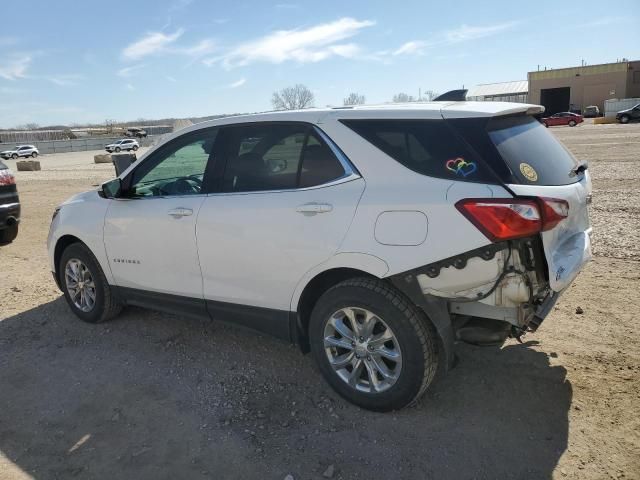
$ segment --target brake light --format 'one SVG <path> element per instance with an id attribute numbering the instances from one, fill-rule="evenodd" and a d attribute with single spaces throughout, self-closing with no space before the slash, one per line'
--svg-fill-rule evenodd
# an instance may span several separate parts
<path id="1" fill-rule="evenodd" d="M 0 186 L 13 185 L 15 184 L 15 178 L 11 172 L 11 171 L 7 169 L 2 169 L 4 170 L 0 170 Z"/>
<path id="2" fill-rule="evenodd" d="M 567 201 L 558 199 L 548 198 L 538 198 L 539 202 L 542 208 L 543 226 L 542 230 L 545 231 L 552 229 L 568 216 L 569 210 L 569 205 Z"/>
<path id="3" fill-rule="evenodd" d="M 568 215 L 569 207 L 568 203 L 563 200 L 545 198 L 517 199 L 464 199 L 456 203 L 456 208 L 488 238 L 494 242 L 527 237 L 553 228 Z"/>

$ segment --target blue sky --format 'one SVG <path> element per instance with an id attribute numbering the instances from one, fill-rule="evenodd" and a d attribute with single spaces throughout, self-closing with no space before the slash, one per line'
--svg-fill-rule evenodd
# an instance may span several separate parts
<path id="1" fill-rule="evenodd" d="M 272 91 L 300 82 L 314 90 L 316 106 L 339 105 L 352 90 L 365 95 L 368 104 L 389 101 L 395 93 L 404 92 L 417 96 L 418 89 L 440 91 L 483 83 L 526 79 L 526 72 L 541 66 L 558 67 L 609 62 L 622 57 L 640 59 L 640 1 L 484 1 L 333 1 L 283 0 L 279 2 L 234 0 L 225 2 L 209 0 L 123 1 L 9 0 L 2 5 L 3 28 L 0 37 L 0 128 L 32 122 L 42 125 L 134 120 L 141 118 L 182 117 L 269 110 Z"/>

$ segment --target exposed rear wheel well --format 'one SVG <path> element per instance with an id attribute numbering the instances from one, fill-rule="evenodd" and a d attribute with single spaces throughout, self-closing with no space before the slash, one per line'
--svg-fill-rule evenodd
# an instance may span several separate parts
<path id="1" fill-rule="evenodd" d="M 58 268 L 62 254 L 67 247 L 72 244 L 77 243 L 83 243 L 80 239 L 72 235 L 64 235 L 59 238 L 56 244 L 54 251 L 54 267 L 56 270 L 56 280 L 59 288 L 61 289 L 62 284 L 60 275 L 59 268 Z"/>
<path id="2" fill-rule="evenodd" d="M 363 277 L 368 277 L 377 278 L 372 275 L 361 270 L 348 268 L 337 268 L 322 272 L 315 277 L 307 284 L 302 293 L 298 303 L 296 323 L 296 340 L 304 353 L 308 353 L 310 349 L 308 335 L 308 329 L 310 317 L 314 307 L 319 298 L 330 288 L 339 283 L 350 278 Z"/>

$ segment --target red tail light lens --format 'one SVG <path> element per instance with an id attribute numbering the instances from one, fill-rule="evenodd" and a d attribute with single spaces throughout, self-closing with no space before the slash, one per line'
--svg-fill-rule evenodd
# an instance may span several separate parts
<path id="1" fill-rule="evenodd" d="M 548 198 L 538 198 L 539 202 L 542 208 L 543 224 L 542 230 L 545 231 L 552 229 L 568 216 L 569 210 L 569 205 L 567 201 L 558 199 Z"/>
<path id="2" fill-rule="evenodd" d="M 494 242 L 527 237 L 553 228 L 568 215 L 569 207 L 568 203 L 563 200 L 544 198 L 522 199 L 495 199 L 464 199 L 456 203 L 456 208 L 486 236 Z"/>
<path id="3" fill-rule="evenodd" d="M 10 170 L 6 169 L 2 169 L 1 171 L 0 169 L 0 186 L 13 185 L 15 184 L 15 178 L 12 174 Z"/>

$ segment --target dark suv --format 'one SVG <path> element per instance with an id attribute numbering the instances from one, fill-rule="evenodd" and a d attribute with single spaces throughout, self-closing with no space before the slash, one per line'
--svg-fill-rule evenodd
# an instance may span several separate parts
<path id="1" fill-rule="evenodd" d="M 16 237 L 18 233 L 18 226 L 20 219 L 20 205 L 16 185 L 15 178 L 7 166 L 0 160 L 0 245 L 5 245 L 12 242 Z"/>

